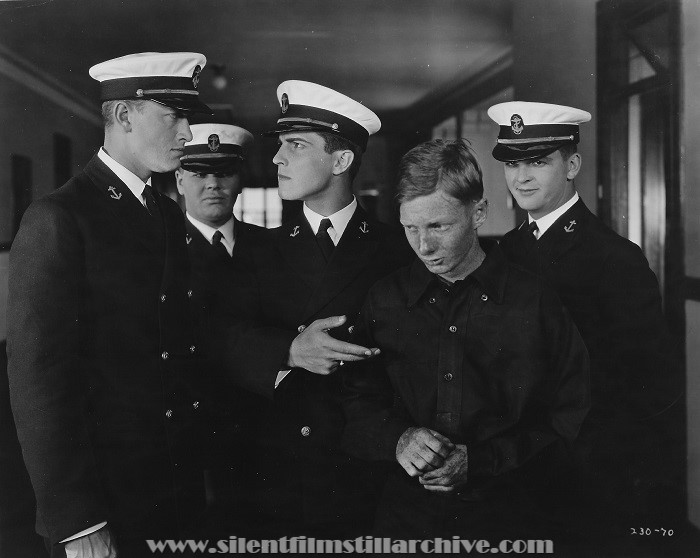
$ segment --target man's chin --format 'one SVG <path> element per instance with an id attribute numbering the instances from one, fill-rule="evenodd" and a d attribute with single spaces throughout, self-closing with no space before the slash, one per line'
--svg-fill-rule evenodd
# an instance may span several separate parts
<path id="1" fill-rule="evenodd" d="M 299 196 L 294 194 L 294 193 L 286 191 L 281 188 L 278 189 L 278 194 L 280 198 L 281 199 L 287 201 L 297 201 L 301 199 Z"/>

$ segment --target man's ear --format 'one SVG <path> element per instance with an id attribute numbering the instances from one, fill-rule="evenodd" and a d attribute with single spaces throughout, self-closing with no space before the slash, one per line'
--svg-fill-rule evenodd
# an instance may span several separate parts
<path id="1" fill-rule="evenodd" d="M 340 175 L 347 171 L 350 167 L 354 159 L 354 153 L 349 149 L 347 150 L 341 150 L 335 151 L 332 155 L 334 159 L 333 164 L 333 175 Z"/>
<path id="2" fill-rule="evenodd" d="M 483 225 L 487 218 L 488 210 L 488 200 L 485 198 L 483 198 L 474 203 L 474 229 L 478 229 L 479 227 Z"/>
<path id="3" fill-rule="evenodd" d="M 179 194 L 184 196 L 184 189 L 182 185 L 182 180 L 184 173 L 183 169 L 181 168 L 180 168 L 175 171 L 175 176 L 177 188 Z"/>
<path id="4" fill-rule="evenodd" d="M 572 181 L 576 176 L 580 170 L 582 162 L 581 155 L 578 153 L 573 153 L 569 158 L 567 162 L 567 180 Z"/>
<path id="5" fill-rule="evenodd" d="M 132 128 L 132 124 L 130 121 L 130 108 L 128 104 L 122 101 L 118 101 L 120 102 L 115 103 L 112 110 L 112 115 L 113 119 L 117 126 L 119 126 L 124 129 L 125 132 L 130 132 Z"/>

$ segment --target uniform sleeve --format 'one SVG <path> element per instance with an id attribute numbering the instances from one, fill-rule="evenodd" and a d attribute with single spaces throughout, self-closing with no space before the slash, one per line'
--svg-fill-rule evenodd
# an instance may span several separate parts
<path id="1" fill-rule="evenodd" d="M 598 301 L 602 327 L 589 351 L 597 361 L 592 363 L 593 367 L 605 372 L 605 393 L 594 394 L 595 399 L 617 407 L 622 403 L 631 420 L 644 420 L 661 412 L 678 399 L 683 389 L 680 368 L 675 360 L 673 348 L 665 323 L 658 283 L 643 254 L 637 246 L 630 243 L 623 249 L 610 254 L 606 260 L 602 273 Z M 609 401 L 609 395 L 625 393 L 624 401 Z"/>
<path id="2" fill-rule="evenodd" d="M 214 333 L 208 351 L 225 371 L 226 378 L 238 386 L 269 399 L 273 399 L 277 377 L 280 371 L 286 369 L 290 346 L 298 333 L 266 325 L 259 322 L 262 315 L 262 299 L 265 295 L 261 290 L 257 279 L 255 261 L 251 250 L 256 249 L 256 239 L 262 241 L 262 235 L 256 235 L 255 240 L 247 239 L 245 246 L 240 246 L 234 257 L 235 272 L 232 284 L 222 289 L 220 305 L 213 309 Z"/>
<path id="3" fill-rule="evenodd" d="M 541 294 L 539 306 L 542 345 L 547 353 L 545 360 L 548 364 L 548 370 L 538 395 L 538 400 L 531 402 L 537 409 L 524 412 L 519 424 L 507 432 L 482 443 L 468 447 L 470 474 L 477 476 L 494 476 L 506 473 L 522 466 L 552 444 L 563 443 L 568 448 L 577 435 L 590 407 L 590 379 L 588 354 L 583 341 L 576 327 L 556 296 L 549 290 Z"/>
<path id="4" fill-rule="evenodd" d="M 363 362 L 348 363 L 343 369 L 342 384 L 342 403 L 346 421 L 341 446 L 344 451 L 362 459 L 392 461 L 396 461 L 396 448 L 399 438 L 408 427 L 415 426 L 400 397 L 394 390 L 383 365 L 383 359 L 381 355 Z M 377 346 L 372 336 L 373 313 L 370 293 L 358 317 L 351 342 L 370 347 Z"/>
<path id="5" fill-rule="evenodd" d="M 81 354 L 85 338 L 85 297 L 83 244 L 78 227 L 69 213 L 55 204 L 45 201 L 32 205 L 26 213 L 11 250 L 8 307 L 8 372 L 12 407 L 24 458 L 36 496 L 39 514 L 48 531 L 49 538 L 54 543 L 105 520 L 107 515 L 98 481 L 86 420 L 86 372 Z"/>
<path id="6" fill-rule="evenodd" d="M 592 358 L 592 369 L 601 375 L 594 379 L 593 406 L 589 416 L 594 454 L 604 454 L 624 468 L 624 480 L 637 491 L 642 487 L 667 485 L 678 473 L 673 456 L 680 442 L 676 426 L 682 412 L 684 382 L 679 347 L 675 347 L 667 329 L 657 280 L 641 250 L 630 242 L 624 248 L 610 254 L 602 271 L 598 297 L 598 311 L 603 325 L 589 347 Z"/>

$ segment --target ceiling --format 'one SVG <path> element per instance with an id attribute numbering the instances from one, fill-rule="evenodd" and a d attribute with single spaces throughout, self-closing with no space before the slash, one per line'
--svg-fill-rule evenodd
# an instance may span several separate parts
<path id="1" fill-rule="evenodd" d="M 510 0 L 13 0 L 0 2 L 0 44 L 86 97 L 85 101 L 95 107 L 99 88 L 86 72 L 91 65 L 110 58 L 141 51 L 198 51 L 209 59 L 200 83 L 201 100 L 214 105 L 229 105 L 236 124 L 255 127 L 276 118 L 278 110 L 275 89 L 284 79 L 300 79 L 318 82 L 348 94 L 382 115 L 407 108 L 449 83 L 470 78 L 510 51 L 511 15 Z M 224 90 L 214 89 L 212 64 L 223 66 L 227 84 Z"/>

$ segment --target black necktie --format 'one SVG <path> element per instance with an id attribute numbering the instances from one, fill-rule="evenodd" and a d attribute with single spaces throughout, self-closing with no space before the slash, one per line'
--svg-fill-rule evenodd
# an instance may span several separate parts
<path id="1" fill-rule="evenodd" d="M 538 231 L 538 227 L 536 221 L 532 221 L 527 227 L 523 227 L 522 229 L 525 235 L 525 242 L 527 247 L 529 248 L 533 247 L 536 243 L 537 239 L 535 235 L 536 231 Z"/>
<path id="2" fill-rule="evenodd" d="M 222 241 L 223 235 L 219 230 L 216 230 L 213 235 L 212 240 L 212 245 L 215 251 L 219 257 L 224 257 L 228 259 L 231 257 L 227 250 Z"/>
<path id="3" fill-rule="evenodd" d="M 533 236 L 533 238 L 537 239 L 536 235 L 535 233 L 539 230 L 536 221 L 532 221 L 528 226 L 528 231 L 531 236 Z"/>
<path id="4" fill-rule="evenodd" d="M 329 261 L 334 250 L 335 246 L 327 231 L 332 225 L 332 224 L 329 218 L 322 219 L 318 230 L 316 234 L 316 239 L 326 261 Z"/>
<path id="5" fill-rule="evenodd" d="M 146 184 L 142 193 L 142 195 L 145 201 L 147 210 L 152 217 L 157 217 L 160 221 L 160 216 L 153 192 L 151 186 Z"/>

